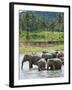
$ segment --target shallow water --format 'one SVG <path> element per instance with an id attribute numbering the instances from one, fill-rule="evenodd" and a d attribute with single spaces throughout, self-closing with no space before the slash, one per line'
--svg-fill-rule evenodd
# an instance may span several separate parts
<path id="1" fill-rule="evenodd" d="M 33 64 L 33 68 L 31 69 L 29 69 L 29 63 L 27 62 L 25 62 L 23 66 L 23 70 L 21 70 L 21 63 L 24 55 L 20 54 L 19 63 L 19 79 L 22 79 L 20 80 L 25 79 L 34 79 L 38 78 L 36 79 L 41 78 L 50 78 L 59 77 L 63 77 L 64 75 L 64 66 L 62 66 L 61 70 L 51 71 L 52 70 L 48 71 L 46 70 L 42 71 L 38 71 L 38 67 L 34 65 Z"/>

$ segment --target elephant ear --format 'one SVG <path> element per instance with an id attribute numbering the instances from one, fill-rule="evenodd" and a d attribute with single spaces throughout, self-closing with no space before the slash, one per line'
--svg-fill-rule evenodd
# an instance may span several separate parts
<path id="1" fill-rule="evenodd" d="M 30 57 L 30 55 L 25 55 L 24 57 L 24 61 L 29 61 Z"/>

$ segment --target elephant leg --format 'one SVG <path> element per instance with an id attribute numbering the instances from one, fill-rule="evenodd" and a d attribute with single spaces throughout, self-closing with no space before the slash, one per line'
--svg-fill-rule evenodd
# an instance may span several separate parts
<path id="1" fill-rule="evenodd" d="M 51 70 L 51 66 L 49 65 L 47 65 L 47 70 Z"/>
<path id="2" fill-rule="evenodd" d="M 31 62 L 29 62 L 29 68 L 31 69 L 33 66 Z"/>
<path id="3" fill-rule="evenodd" d="M 53 70 L 53 66 L 52 67 L 51 65 L 50 70 Z"/>
<path id="4" fill-rule="evenodd" d="M 42 65 L 38 65 L 38 71 L 45 70 L 45 65 L 43 63 Z"/>
<path id="5" fill-rule="evenodd" d="M 47 64 L 47 70 L 49 70 L 49 66 Z"/>
<path id="6" fill-rule="evenodd" d="M 54 71 L 55 69 L 55 65 L 54 64 L 52 68 L 53 68 Z"/>
<path id="7" fill-rule="evenodd" d="M 50 68 L 50 70 L 55 70 L 55 65 L 51 65 Z"/>
<path id="8" fill-rule="evenodd" d="M 47 69 L 48 71 L 48 66 Z"/>
<path id="9" fill-rule="evenodd" d="M 61 66 L 59 64 L 57 67 L 56 65 L 56 70 L 60 70 L 61 68 Z"/>
<path id="10" fill-rule="evenodd" d="M 38 71 L 41 71 L 41 69 L 42 68 L 38 67 Z"/>
<path id="11" fill-rule="evenodd" d="M 42 70 L 45 70 L 45 65 L 43 65 L 42 68 Z"/>
<path id="12" fill-rule="evenodd" d="M 47 63 L 47 58 L 45 58 L 45 59 Z"/>
<path id="13" fill-rule="evenodd" d="M 61 66 L 59 66 L 58 69 L 61 69 Z"/>

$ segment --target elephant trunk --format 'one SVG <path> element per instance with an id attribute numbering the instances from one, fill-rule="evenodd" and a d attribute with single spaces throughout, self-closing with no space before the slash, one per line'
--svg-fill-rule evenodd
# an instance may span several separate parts
<path id="1" fill-rule="evenodd" d="M 23 70 L 23 65 L 24 61 L 23 59 L 21 66 L 21 70 Z"/>
<path id="2" fill-rule="evenodd" d="M 25 57 L 22 61 L 21 66 L 21 70 L 23 70 L 23 65 L 25 61 L 26 63 Z"/>

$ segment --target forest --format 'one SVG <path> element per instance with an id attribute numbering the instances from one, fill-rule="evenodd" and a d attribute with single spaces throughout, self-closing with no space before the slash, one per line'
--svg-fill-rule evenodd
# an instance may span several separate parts
<path id="1" fill-rule="evenodd" d="M 26 52 L 26 48 L 24 48 L 25 45 L 28 46 L 28 44 L 30 49 L 32 45 L 37 45 L 39 42 L 39 45 L 40 47 L 35 46 L 36 50 L 37 52 L 37 48 L 39 50 L 38 48 L 42 49 L 41 48 L 42 45 L 41 44 L 45 44 L 43 46 L 47 47 L 46 46 L 46 44 L 45 46 L 46 42 L 48 44 L 47 46 L 49 46 L 49 42 L 51 42 L 54 47 L 54 42 L 56 42 L 55 45 L 55 47 L 58 43 L 59 47 L 62 47 L 59 49 L 63 49 L 64 48 L 63 44 L 64 40 L 64 13 L 62 12 L 53 12 L 37 11 L 21 11 L 20 9 L 19 14 L 19 38 L 20 46 L 24 46 L 23 47 L 19 49 L 22 51 L 23 51 L 25 50 Z"/>

